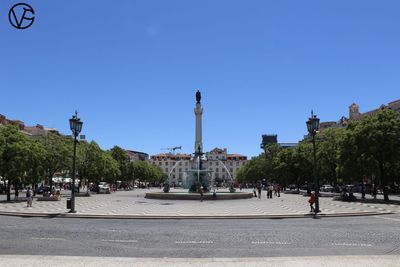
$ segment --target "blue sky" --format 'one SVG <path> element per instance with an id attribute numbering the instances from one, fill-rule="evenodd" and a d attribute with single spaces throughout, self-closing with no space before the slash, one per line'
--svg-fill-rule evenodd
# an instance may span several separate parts
<path id="1" fill-rule="evenodd" d="M 26 1 L 36 10 L 35 23 L 27 30 L 17 30 L 8 23 L 8 10 L 19 1 L 2 0 L 0 4 L 0 113 L 10 118 L 23 120 L 27 125 L 40 123 L 69 135 L 68 120 L 76 108 L 84 122 L 83 134 L 90 140 L 95 139 L 105 150 L 115 145 L 152 154 L 163 152 L 160 148 L 183 145 L 183 152 L 192 153 L 194 145 L 194 109 L 196 89 L 201 90 L 203 107 L 203 142 L 205 151 L 215 147 L 228 148 L 228 152 L 254 156 L 260 153 L 261 134 L 276 133 L 280 142 L 299 141 L 306 131 L 305 123 L 312 108 L 322 121 L 337 120 L 348 113 L 348 106 L 355 101 L 363 112 L 399 98 L 400 76 L 400 1 L 359 0 L 333 1 L 275 1 L 259 0 L 177 1 L 171 0 L 121 1 Z"/>

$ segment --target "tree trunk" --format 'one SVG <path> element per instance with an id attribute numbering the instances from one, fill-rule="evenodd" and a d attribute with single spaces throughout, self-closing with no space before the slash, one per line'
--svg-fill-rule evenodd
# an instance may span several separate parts
<path id="1" fill-rule="evenodd" d="M 52 175 L 49 175 L 49 179 L 50 191 L 52 189 L 53 185 Z"/>
<path id="2" fill-rule="evenodd" d="M 33 183 L 32 186 L 33 196 L 36 196 L 37 187 L 37 183 Z"/>
<path id="3" fill-rule="evenodd" d="M 387 190 L 386 181 L 386 175 L 383 165 L 383 163 L 380 163 L 381 180 L 381 184 L 383 192 L 384 197 L 384 201 L 389 201 L 389 198 Z"/>
<path id="4" fill-rule="evenodd" d="M 7 187 L 7 201 L 11 201 L 11 195 L 10 197 L 11 193 L 11 183 L 9 179 L 8 178 Z"/>

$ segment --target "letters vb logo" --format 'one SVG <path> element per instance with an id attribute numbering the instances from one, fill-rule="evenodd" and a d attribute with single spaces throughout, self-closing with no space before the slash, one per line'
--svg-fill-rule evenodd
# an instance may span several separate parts
<path id="1" fill-rule="evenodd" d="M 25 29 L 29 27 L 33 24 L 35 18 L 34 16 L 35 14 L 33 8 L 29 5 L 25 3 L 19 3 L 15 5 L 10 9 L 9 14 L 9 20 L 12 26 L 18 29 Z"/>

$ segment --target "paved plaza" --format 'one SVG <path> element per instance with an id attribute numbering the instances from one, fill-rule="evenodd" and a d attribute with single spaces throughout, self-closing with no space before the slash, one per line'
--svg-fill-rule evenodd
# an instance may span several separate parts
<path id="1" fill-rule="evenodd" d="M 66 207 L 67 194 L 63 194 L 61 201 L 35 201 L 32 208 L 26 207 L 26 202 L 7 203 L 3 201 L 0 205 L 0 214 L 14 214 L 43 216 L 47 215 L 54 216 L 58 215 L 76 217 L 83 217 L 126 218 L 167 218 L 171 217 L 184 218 L 202 217 L 207 218 L 213 217 L 220 218 L 239 218 L 244 217 L 248 218 L 289 217 L 297 217 L 310 216 L 308 201 L 308 197 L 296 194 L 288 194 L 282 193 L 280 197 L 275 196 L 271 199 L 267 199 L 264 190 L 261 199 L 256 198 L 236 200 L 197 201 L 193 200 L 166 200 L 148 199 L 144 197 L 146 192 L 160 192 L 158 188 L 151 189 L 138 189 L 131 191 L 120 191 L 110 194 L 94 194 L 90 197 L 76 197 L 76 214 L 68 214 Z M 390 204 L 362 202 L 348 202 L 336 201 L 329 197 L 320 197 L 321 216 L 361 215 L 392 213 L 400 213 L 400 205 L 396 203 Z M 172 191 L 178 192 L 184 190 L 172 189 Z M 399 197 L 392 197 L 393 200 Z M 243 191 L 252 191 L 248 189 Z"/>

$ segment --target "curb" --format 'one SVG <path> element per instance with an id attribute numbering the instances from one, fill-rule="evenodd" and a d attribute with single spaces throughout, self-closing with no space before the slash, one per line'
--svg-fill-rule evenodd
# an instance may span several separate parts
<path id="1" fill-rule="evenodd" d="M 197 215 L 140 215 L 128 214 L 124 215 L 114 214 L 90 214 L 68 213 L 32 213 L 12 212 L 8 212 L 0 211 L 0 216 L 32 217 L 53 218 L 81 218 L 92 219 L 175 219 L 173 220 L 180 219 L 284 219 L 307 218 L 314 218 L 314 214 L 306 213 L 308 214 L 275 214 L 245 215 L 247 214 L 239 215 L 223 215 L 219 216 L 215 215 L 205 215 L 201 216 Z M 321 213 L 315 218 L 344 217 L 365 216 L 382 215 L 393 214 L 393 212 L 360 212 L 356 213 L 341 213 L 327 214 Z"/>

